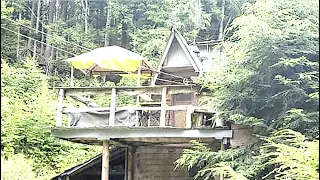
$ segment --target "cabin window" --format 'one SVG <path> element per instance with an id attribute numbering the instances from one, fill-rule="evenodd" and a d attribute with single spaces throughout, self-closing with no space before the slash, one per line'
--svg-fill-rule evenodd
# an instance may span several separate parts
<path id="1" fill-rule="evenodd" d="M 192 101 L 193 98 L 192 97 L 193 94 L 189 93 L 190 94 L 176 94 L 175 97 L 175 102 L 188 102 Z"/>

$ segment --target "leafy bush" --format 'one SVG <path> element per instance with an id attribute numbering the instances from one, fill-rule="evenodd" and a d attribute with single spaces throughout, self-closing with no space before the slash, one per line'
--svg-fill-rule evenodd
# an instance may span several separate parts
<path id="1" fill-rule="evenodd" d="M 36 175 L 33 171 L 32 164 L 33 163 L 32 160 L 26 159 L 24 155 L 20 154 L 17 154 L 7 159 L 1 156 L 1 180 L 37 180 Z"/>
<path id="2" fill-rule="evenodd" d="M 16 154 L 23 154 L 34 162 L 32 165 L 33 169 L 38 176 L 59 172 L 63 169 L 68 168 L 90 158 L 99 153 L 100 149 L 93 146 L 75 144 L 63 141 L 58 142 L 55 138 L 51 136 L 49 127 L 54 125 L 55 121 L 56 95 L 53 91 L 48 89 L 47 77 L 35 66 L 35 62 L 31 59 L 27 59 L 22 66 L 10 66 L 4 61 L 2 62 L 1 81 L 2 90 L 1 97 L 1 150 L 2 154 L 5 158 L 10 157 Z"/>
<path id="3" fill-rule="evenodd" d="M 319 179 L 319 140 L 310 141 L 301 133 L 286 129 L 279 131 L 268 137 L 260 137 L 265 142 L 259 146 L 253 145 L 237 148 L 228 149 L 224 151 L 213 152 L 204 144 L 194 141 L 191 142 L 192 147 L 190 149 L 186 149 L 181 156 L 176 162 L 176 168 L 183 167 L 187 168 L 188 170 L 194 167 L 200 168 L 196 176 L 199 177 L 209 178 L 224 173 L 225 179 L 232 180 L 261 179 L 269 178 L 278 180 L 283 179 L 294 180 L 292 179 L 307 180 L 312 180 Z M 259 172 L 265 176 L 256 176 Z"/>

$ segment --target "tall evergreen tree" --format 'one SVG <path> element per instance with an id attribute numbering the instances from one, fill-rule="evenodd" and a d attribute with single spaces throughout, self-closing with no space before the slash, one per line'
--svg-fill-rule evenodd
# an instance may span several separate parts
<path id="1" fill-rule="evenodd" d="M 219 46 L 221 53 L 215 60 L 212 71 L 203 81 L 204 85 L 212 90 L 213 96 L 203 99 L 203 103 L 216 109 L 219 118 L 239 124 L 247 125 L 253 128 L 255 133 L 261 136 L 267 136 L 285 129 L 289 129 L 299 132 L 306 136 L 308 140 L 314 140 L 319 138 L 319 34 L 318 24 L 319 2 L 314 0 L 298 1 L 294 0 L 290 1 L 272 0 L 266 1 L 260 0 L 253 4 L 248 3 L 243 6 L 243 14 L 232 22 L 229 38 Z M 268 149 L 262 148 L 265 137 L 261 140 L 250 145 L 236 149 L 230 149 L 224 152 L 210 153 L 206 148 L 195 145 L 193 149 L 186 151 L 182 157 L 177 162 L 179 166 L 189 165 L 189 167 L 207 161 L 200 174 L 210 176 L 218 172 L 230 173 L 227 178 L 233 179 L 233 175 L 241 174 L 246 179 L 260 179 L 272 171 L 269 177 L 279 179 L 283 178 L 283 171 L 293 172 L 301 161 L 294 164 L 290 161 L 278 162 L 279 156 L 270 156 L 274 153 L 279 152 L 279 146 Z M 315 176 L 302 176 L 298 178 L 292 174 L 288 174 L 287 178 L 296 179 L 312 179 L 319 175 L 318 169 L 313 169 L 317 171 Z M 289 157 L 309 147 L 295 146 L 297 149 L 292 148 Z M 286 137 L 278 143 L 283 143 L 283 147 L 289 145 L 285 143 L 295 136 L 288 134 L 282 134 Z M 263 155 L 270 154 L 268 158 L 252 158 L 256 156 Z M 318 167 L 318 162 L 315 166 L 308 164 L 308 168 Z M 277 169 L 278 165 L 285 167 L 284 169 Z M 265 163 L 268 161 L 275 162 L 274 164 Z M 313 153 L 315 159 L 320 158 Z M 320 144 L 317 139 L 315 144 Z"/>

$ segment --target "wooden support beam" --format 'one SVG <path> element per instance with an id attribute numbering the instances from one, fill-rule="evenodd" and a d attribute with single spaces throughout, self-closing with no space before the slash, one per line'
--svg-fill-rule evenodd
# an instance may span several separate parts
<path id="1" fill-rule="evenodd" d="M 136 126 L 139 126 L 139 114 L 137 110 L 136 111 L 135 116 L 136 114 L 135 122 Z M 136 106 L 138 109 L 139 105 L 139 95 L 137 95 L 136 100 Z"/>
<path id="2" fill-rule="evenodd" d="M 161 94 L 161 90 L 163 87 L 167 87 L 167 94 L 191 93 L 200 90 L 199 87 L 191 85 L 186 86 L 186 85 L 159 85 L 155 86 L 145 86 L 135 87 L 137 86 L 131 87 L 80 87 L 55 87 L 55 89 L 64 89 L 65 91 L 66 96 L 75 95 L 73 96 L 80 95 L 88 95 L 105 94 L 109 94 L 111 93 L 111 89 L 115 88 L 117 89 L 117 93 L 135 96 L 139 94 Z"/>
<path id="3" fill-rule="evenodd" d="M 109 180 L 109 156 L 110 158 L 109 151 L 109 142 L 108 140 L 104 140 L 103 142 L 103 146 L 102 163 L 102 167 L 101 180 Z"/>
<path id="4" fill-rule="evenodd" d="M 132 156 L 131 163 L 132 163 L 131 168 L 132 166 L 131 173 L 131 180 L 134 180 L 135 178 L 135 172 L 137 168 L 137 163 L 136 154 L 137 148 L 136 146 L 132 146 L 131 151 L 131 158 Z"/>
<path id="5" fill-rule="evenodd" d="M 163 87 L 162 89 L 161 102 L 161 107 L 160 122 L 160 127 L 164 127 L 165 125 L 166 108 L 166 99 L 167 91 L 167 87 Z"/>
<path id="6" fill-rule="evenodd" d="M 192 127 L 192 123 L 191 116 L 193 112 L 192 108 L 191 107 L 187 109 L 186 118 L 186 128 L 191 128 Z"/>
<path id="7" fill-rule="evenodd" d="M 109 125 L 112 126 L 114 125 L 115 119 L 116 103 L 116 90 L 114 87 L 112 90 L 111 97 L 110 110 L 110 114 Z"/>
<path id="8" fill-rule="evenodd" d="M 125 176 L 124 180 L 129 180 L 129 176 L 128 178 L 129 172 L 129 166 L 128 161 L 129 163 L 128 159 L 129 155 L 129 147 L 125 147 Z"/>
<path id="9" fill-rule="evenodd" d="M 56 117 L 56 126 L 59 127 L 57 126 L 62 126 L 62 120 L 63 116 L 62 112 L 63 108 L 64 90 L 63 89 L 59 89 L 58 100 L 57 108 Z"/>
<path id="10" fill-rule="evenodd" d="M 132 159 L 132 148 L 133 147 L 129 146 L 127 147 L 127 151 L 128 151 L 126 160 L 127 162 L 127 168 L 126 170 L 127 174 L 127 178 L 124 180 L 133 180 L 132 170 L 133 166 Z"/>
<path id="11" fill-rule="evenodd" d="M 87 106 L 94 107 L 99 107 L 99 105 L 98 105 L 90 100 L 90 99 L 80 95 L 75 96 L 73 95 L 69 97 L 71 97 L 71 98 L 84 104 Z"/>
<path id="12" fill-rule="evenodd" d="M 63 109 L 63 113 L 77 113 L 83 112 L 102 111 L 110 111 L 111 108 L 109 107 L 87 107 L 83 108 L 65 108 Z M 160 107 L 151 107 L 145 106 L 147 107 L 128 106 L 123 106 L 125 107 L 116 107 L 116 111 L 124 110 L 139 111 L 149 111 L 147 110 L 154 111 L 161 111 L 162 108 Z M 169 111 L 186 111 L 189 107 L 193 113 L 194 112 L 198 113 L 199 112 L 193 111 L 194 107 L 193 107 L 189 105 L 177 105 L 175 106 L 166 106 L 166 110 Z"/>

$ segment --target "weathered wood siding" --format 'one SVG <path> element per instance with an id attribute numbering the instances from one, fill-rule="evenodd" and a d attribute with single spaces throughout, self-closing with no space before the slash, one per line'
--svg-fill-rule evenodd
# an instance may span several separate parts
<path id="1" fill-rule="evenodd" d="M 187 171 L 180 169 L 174 170 L 174 163 L 179 157 L 183 151 L 183 148 L 163 147 L 138 147 L 136 150 L 135 176 L 134 180 L 186 180 L 188 175 Z"/>
<path id="2" fill-rule="evenodd" d="M 134 180 L 194 180 L 193 173 L 181 168 L 174 170 L 175 166 L 174 163 L 181 155 L 183 151 L 184 147 L 176 147 L 144 146 L 139 146 L 136 150 L 135 154 Z M 219 150 L 220 146 L 220 141 L 211 139 L 214 140 L 208 144 L 210 148 L 214 151 Z M 201 180 L 201 178 L 197 179 Z"/>
<path id="3" fill-rule="evenodd" d="M 165 61 L 164 66 L 172 67 L 176 67 L 185 66 L 191 65 L 191 63 L 185 54 L 182 48 L 178 42 L 176 38 L 174 38 L 170 48 L 167 56 L 167 60 Z"/>
<path id="4" fill-rule="evenodd" d="M 171 105 L 195 105 L 197 104 L 197 100 L 194 93 L 190 93 L 188 94 L 180 94 L 172 95 L 171 98 Z M 174 112 L 173 113 L 173 123 L 174 127 L 185 127 L 186 125 L 186 111 L 176 111 Z"/>

